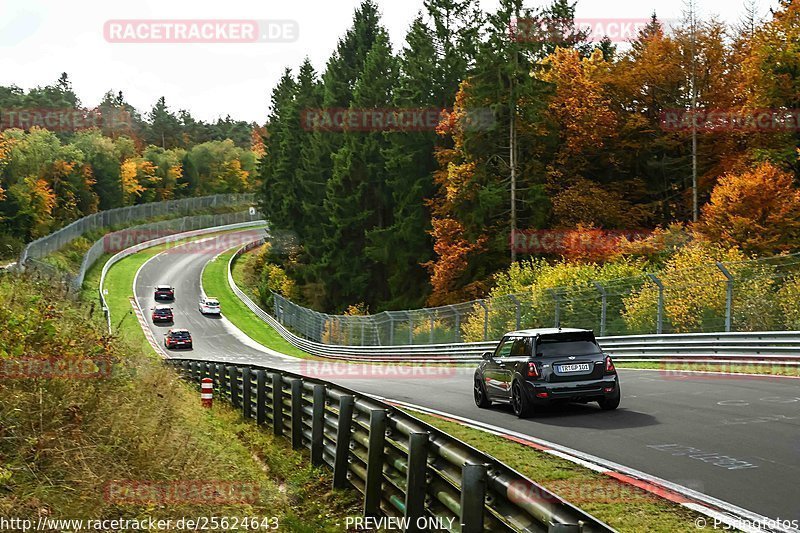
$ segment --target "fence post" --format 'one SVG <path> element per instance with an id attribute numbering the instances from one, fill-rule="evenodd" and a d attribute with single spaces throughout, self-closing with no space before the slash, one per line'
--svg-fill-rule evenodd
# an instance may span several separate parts
<path id="1" fill-rule="evenodd" d="M 478 300 L 478 302 L 483 308 L 484 310 L 484 318 L 483 339 L 484 341 L 488 340 L 488 332 L 489 310 L 485 299 Z"/>
<path id="2" fill-rule="evenodd" d="M 302 421 L 302 389 L 303 383 L 301 379 L 293 379 L 291 382 L 291 442 L 293 450 L 302 448 L 302 430 L 303 426 Z"/>
<path id="3" fill-rule="evenodd" d="M 663 334 L 663 321 L 664 299 L 664 287 L 662 282 L 656 275 L 652 274 L 648 274 L 648 277 L 657 285 L 658 289 L 658 297 L 657 320 L 657 334 Z"/>
<path id="4" fill-rule="evenodd" d="M 375 409 L 370 411 L 368 447 L 364 496 L 364 516 L 379 516 L 382 488 L 384 457 L 384 450 L 386 435 L 386 411 L 382 409 Z"/>
<path id="5" fill-rule="evenodd" d="M 595 286 L 601 294 L 601 307 L 600 330 L 600 335 L 601 337 L 605 336 L 606 332 L 607 308 L 607 294 L 605 289 L 602 284 L 598 282 L 594 282 Z"/>
<path id="6" fill-rule="evenodd" d="M 325 385 L 319 384 L 314 384 L 313 389 L 312 418 L 311 441 L 311 460 L 313 465 L 318 466 L 324 464 L 323 454 L 324 446 L 324 423 L 326 392 Z"/>
<path id="7" fill-rule="evenodd" d="M 460 314 L 457 307 L 454 305 L 450 305 L 451 310 L 453 311 L 455 316 L 454 327 L 454 342 L 460 342 Z"/>
<path id="8" fill-rule="evenodd" d="M 418 518 L 425 516 L 425 499 L 427 482 L 426 478 L 429 440 L 429 434 L 425 432 L 415 432 L 410 434 L 408 447 L 409 451 L 406 481 L 406 492 L 404 517 L 408 519 L 408 527 L 405 533 L 425 531 L 416 524 Z"/>
<path id="9" fill-rule="evenodd" d="M 413 345 L 414 343 L 413 318 L 412 311 L 406 311 L 408 317 L 409 331 L 409 345 Z"/>
<path id="10" fill-rule="evenodd" d="M 480 464 L 465 463 L 462 468 L 461 498 L 460 502 L 461 516 L 461 533 L 480 533 L 484 531 L 484 509 L 486 492 L 487 476 L 486 465 Z"/>
<path id="11" fill-rule="evenodd" d="M 339 401 L 339 409 L 337 425 L 333 483 L 333 488 L 345 488 L 347 484 L 348 461 L 350 448 L 351 434 L 351 427 L 354 405 L 354 397 L 351 395 L 342 395 Z"/>
<path id="12" fill-rule="evenodd" d="M 512 301 L 515 305 L 515 317 L 516 329 L 519 330 L 521 329 L 521 306 L 519 301 L 517 297 L 512 294 L 507 295 Z"/>
<path id="13" fill-rule="evenodd" d="M 394 321 L 393 316 L 390 314 L 388 315 L 390 324 L 389 335 L 389 345 L 392 346 L 394 345 Z"/>
<path id="14" fill-rule="evenodd" d="M 422 309 L 429 315 L 430 324 L 429 337 L 429 344 L 433 344 L 434 342 L 435 317 L 434 310 L 426 308 Z"/>
<path id="15" fill-rule="evenodd" d="M 716 265 L 726 278 L 727 279 L 726 288 L 726 302 L 725 325 L 725 331 L 730 333 L 732 326 L 732 305 L 733 289 L 734 277 L 722 262 L 716 262 Z"/>
<path id="16" fill-rule="evenodd" d="M 277 436 L 283 436 L 283 400 L 282 375 L 278 372 L 272 373 L 272 403 L 273 425 L 273 434 Z"/>
<path id="17" fill-rule="evenodd" d="M 252 418 L 252 407 L 251 394 L 252 390 L 251 375 L 251 371 L 250 367 L 242 367 L 242 402 L 243 416 L 246 418 Z"/>
<path id="18" fill-rule="evenodd" d="M 547 289 L 552 296 L 555 302 L 555 316 L 554 327 L 559 328 L 560 326 L 560 291 L 551 289 Z"/>
<path id="19" fill-rule="evenodd" d="M 259 369 L 255 369 L 256 379 L 256 420 L 257 424 L 262 425 L 266 423 L 266 371 Z"/>

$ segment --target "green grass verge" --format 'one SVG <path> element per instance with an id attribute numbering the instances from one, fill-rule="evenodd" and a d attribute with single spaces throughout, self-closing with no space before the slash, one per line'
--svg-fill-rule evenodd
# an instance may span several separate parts
<path id="1" fill-rule="evenodd" d="M 484 451 L 573 504 L 622 532 L 696 532 L 695 520 L 699 515 L 684 507 L 566 460 L 492 434 L 433 416 L 413 411 L 408 411 L 413 415 L 480 450 Z"/>
<path id="2" fill-rule="evenodd" d="M 228 283 L 227 271 L 228 263 L 236 250 L 229 250 L 208 263 L 203 274 L 203 288 L 207 295 L 213 296 L 219 299 L 223 315 L 238 328 L 255 341 L 265 346 L 285 354 L 301 358 L 314 359 L 317 358 L 295 347 L 278 334 L 279 333 L 253 313 L 233 292 Z M 234 276 L 240 274 L 241 270 L 235 269 Z"/>

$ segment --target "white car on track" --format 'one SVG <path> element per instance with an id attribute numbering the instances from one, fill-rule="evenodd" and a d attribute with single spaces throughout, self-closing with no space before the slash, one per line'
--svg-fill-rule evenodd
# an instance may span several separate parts
<path id="1" fill-rule="evenodd" d="M 211 297 L 202 297 L 199 303 L 199 310 L 201 314 L 208 315 L 221 315 L 221 310 L 219 301 L 215 298 Z"/>

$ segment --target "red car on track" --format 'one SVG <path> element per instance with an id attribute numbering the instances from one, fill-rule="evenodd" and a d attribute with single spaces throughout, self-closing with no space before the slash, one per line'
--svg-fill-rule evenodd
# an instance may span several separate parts
<path id="1" fill-rule="evenodd" d="M 167 322 L 171 323 L 174 319 L 172 308 L 164 305 L 160 305 L 153 308 L 152 317 L 153 323 L 162 322 Z"/>
<path id="2" fill-rule="evenodd" d="M 170 329 L 165 335 L 164 345 L 167 349 L 178 348 L 183 348 L 192 349 L 193 347 L 192 338 L 190 332 L 185 329 Z"/>

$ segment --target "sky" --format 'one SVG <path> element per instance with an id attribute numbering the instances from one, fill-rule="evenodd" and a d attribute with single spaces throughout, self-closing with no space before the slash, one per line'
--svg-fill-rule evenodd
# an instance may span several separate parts
<path id="1" fill-rule="evenodd" d="M 295 0 L 279 2 L 267 0 L 111 0 L 0 0 L 0 85 L 16 85 L 25 89 L 53 83 L 62 72 L 67 72 L 82 103 L 88 107 L 97 105 L 107 90 L 122 90 L 127 101 L 141 111 L 148 111 L 161 95 L 172 109 L 187 109 L 198 119 L 211 120 L 228 115 L 235 119 L 264 123 L 268 112 L 270 92 L 286 67 L 296 68 L 307 55 L 319 72 L 323 69 L 339 38 L 350 25 L 353 12 L 361 0 Z M 236 43 L 164 43 L 114 42 L 120 36 L 107 31 L 110 21 L 153 20 L 233 20 L 282 21 L 283 41 Z M 576 19 L 645 19 L 655 11 L 661 20 L 679 20 L 685 7 L 684 0 L 579 0 Z M 413 18 L 423 7 L 423 0 L 377 0 L 394 47 L 398 49 Z M 700 17 L 714 16 L 733 25 L 744 13 L 746 0 L 696 0 Z M 778 0 L 758 0 L 759 12 L 765 16 Z M 498 0 L 480 0 L 484 10 L 493 11 L 498 4 Z M 526 4 L 532 7 L 547 4 L 550 0 L 531 0 Z"/>

